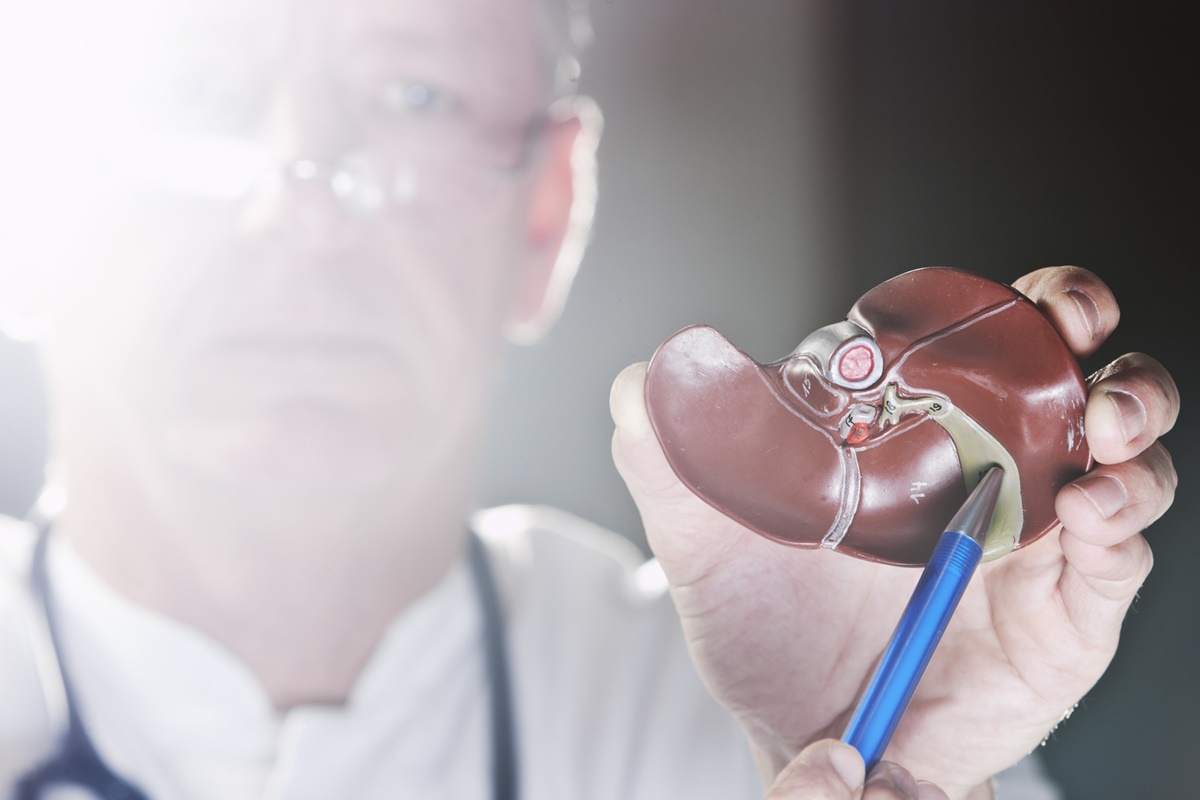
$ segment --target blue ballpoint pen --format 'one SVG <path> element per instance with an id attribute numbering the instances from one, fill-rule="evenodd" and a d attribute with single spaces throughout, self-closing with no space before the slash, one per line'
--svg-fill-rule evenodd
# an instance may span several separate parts
<path id="1" fill-rule="evenodd" d="M 863 757 L 868 771 L 879 762 L 947 625 L 982 557 L 982 545 L 992 518 L 1004 474 L 1000 467 L 993 467 L 983 478 L 951 521 L 939 541 L 898 624 L 879 664 L 842 737 L 843 741 L 855 747 Z"/>

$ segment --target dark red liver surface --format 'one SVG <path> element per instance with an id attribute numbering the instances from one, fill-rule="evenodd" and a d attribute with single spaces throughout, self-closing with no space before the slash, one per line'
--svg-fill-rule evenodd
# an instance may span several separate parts
<path id="1" fill-rule="evenodd" d="M 946 431 L 924 413 L 912 412 L 884 429 L 874 423 L 865 441 L 850 445 L 838 428 L 852 404 L 880 405 L 885 387 L 893 382 L 904 397 L 929 396 L 947 398 L 999 440 L 1019 466 L 1024 522 L 1017 547 L 1035 540 L 1057 524 L 1052 500 L 1060 487 L 1086 470 L 1090 459 L 1081 431 L 1086 389 L 1076 361 L 1052 325 L 1034 305 L 1012 288 L 957 270 L 930 268 L 906 273 L 871 290 L 856 303 L 847 317 L 875 338 L 883 358 L 883 376 L 869 387 L 852 391 L 833 384 L 805 357 L 794 355 L 773 364 L 758 364 L 712 329 L 698 325 L 679 332 L 661 345 L 650 363 L 645 392 L 652 424 L 673 469 L 685 484 L 714 507 L 765 536 L 791 545 L 819 547 L 843 510 L 845 535 L 834 547 L 857 557 L 905 565 L 923 565 L 947 522 L 967 495 L 956 446 Z M 845 514 L 845 493 L 859 497 L 852 514 Z"/>

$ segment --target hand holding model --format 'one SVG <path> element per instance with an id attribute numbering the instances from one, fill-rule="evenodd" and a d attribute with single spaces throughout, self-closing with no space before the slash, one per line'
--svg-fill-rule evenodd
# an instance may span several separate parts
<path id="1" fill-rule="evenodd" d="M 1176 480 L 1169 456 L 1156 439 L 1173 425 L 1178 412 L 1178 391 L 1161 365 L 1145 355 L 1125 355 L 1092 378 L 1082 419 L 1095 468 L 1057 491 L 1052 508 L 1061 523 L 1035 544 L 985 564 L 965 595 L 885 756 L 945 788 L 951 797 L 987 796 L 985 781 L 1035 748 L 1101 675 L 1114 653 L 1123 616 L 1151 566 L 1150 548 L 1139 532 L 1161 515 L 1171 503 Z M 625 369 L 613 386 L 614 456 L 642 514 L 649 542 L 666 572 L 695 659 L 710 689 L 741 721 L 756 748 L 764 775 L 771 779 L 810 742 L 839 734 L 918 576 L 917 571 L 854 558 L 826 549 L 809 550 L 780 546 L 721 513 L 680 482 L 659 445 L 644 401 L 646 364 Z M 1076 358 L 1092 354 L 1114 329 L 1120 313 L 1112 294 L 1096 276 L 1075 267 L 1040 269 L 1013 284 L 1043 311 Z"/>

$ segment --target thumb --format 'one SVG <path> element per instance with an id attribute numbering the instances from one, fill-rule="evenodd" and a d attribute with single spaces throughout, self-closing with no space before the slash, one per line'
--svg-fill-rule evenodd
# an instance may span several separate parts
<path id="1" fill-rule="evenodd" d="M 864 763 L 858 751 L 849 745 L 833 739 L 825 739 L 810 744 L 781 772 L 767 795 L 765 800 L 853 800 L 861 797 L 865 774 Z"/>
<path id="2" fill-rule="evenodd" d="M 692 493 L 677 477 L 667 461 L 652 427 L 645 403 L 645 383 L 648 364 L 644 362 L 628 366 L 616 377 L 610 393 L 610 410 L 616 427 L 613 439 L 613 459 L 639 510 L 650 546 L 670 575 L 679 571 L 682 564 L 692 564 L 700 553 L 716 554 L 745 534 L 745 530 Z M 687 579 L 677 574 L 673 578 Z"/>
<path id="3" fill-rule="evenodd" d="M 662 496 L 681 502 L 691 495 L 675 476 L 661 450 L 651 424 L 645 402 L 645 385 L 648 362 L 639 362 L 625 368 L 615 379 L 610 392 L 610 412 L 616 427 L 613 442 L 614 462 L 637 502 L 645 498 Z"/>

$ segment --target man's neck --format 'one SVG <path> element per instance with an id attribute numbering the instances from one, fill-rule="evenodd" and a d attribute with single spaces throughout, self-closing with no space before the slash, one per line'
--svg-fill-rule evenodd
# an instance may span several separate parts
<path id="1" fill-rule="evenodd" d="M 276 707 L 344 701 L 393 618 L 436 584 L 461 556 L 465 541 L 466 486 L 435 481 L 395 488 L 345 502 L 311 503 L 300 497 L 269 502 L 224 498 L 191 485 L 173 493 L 169 502 L 154 503 L 139 495 L 120 494 L 109 481 L 82 481 L 68 488 L 68 509 L 57 526 L 102 579 L 137 603 L 208 634 L 248 666 Z"/>

